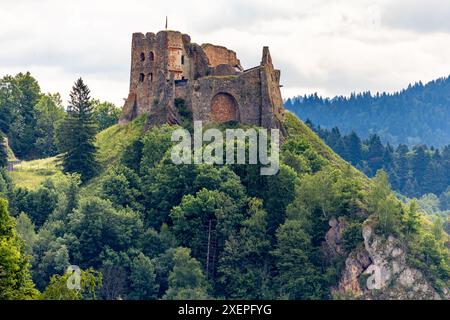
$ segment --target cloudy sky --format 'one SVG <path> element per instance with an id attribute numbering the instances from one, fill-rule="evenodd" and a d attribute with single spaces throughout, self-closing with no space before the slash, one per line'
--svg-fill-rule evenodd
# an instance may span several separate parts
<path id="1" fill-rule="evenodd" d="M 169 28 L 190 34 L 193 42 L 202 43 L 208 42 L 224 45 L 236 51 L 244 67 L 248 68 L 259 64 L 263 45 L 269 45 L 275 65 L 282 70 L 283 93 L 285 98 L 293 95 L 317 92 L 325 96 L 342 95 L 365 90 L 378 91 L 396 91 L 415 81 L 427 81 L 450 74 L 450 2 L 445 0 L 275 0 L 188 0 L 183 1 L 131 0 L 126 1 L 104 0 L 0 0 L 0 76 L 29 70 L 38 80 L 44 92 L 60 92 L 66 100 L 72 84 L 77 77 L 83 77 L 91 89 L 94 97 L 121 105 L 128 92 L 131 34 L 135 32 L 155 32 L 164 28 L 165 16 L 169 16 Z"/>

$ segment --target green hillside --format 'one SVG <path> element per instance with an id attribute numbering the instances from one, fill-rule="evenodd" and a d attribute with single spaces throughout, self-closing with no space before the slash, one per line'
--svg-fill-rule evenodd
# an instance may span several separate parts
<path id="1" fill-rule="evenodd" d="M 98 148 L 98 159 L 103 169 L 115 164 L 119 161 L 123 151 L 126 147 L 141 136 L 143 132 L 144 124 L 145 119 L 141 117 L 126 125 L 115 125 L 103 131 L 98 134 L 96 144 Z M 61 172 L 60 168 L 58 164 L 57 157 L 54 157 L 31 161 L 25 161 L 14 167 L 14 171 L 10 174 L 16 186 L 31 189 L 36 189 L 45 179 L 50 178 Z M 11 150 L 8 147 L 8 153 L 12 155 L 10 159 L 15 159 Z M 91 183 L 96 183 L 95 180 Z"/>
<path id="2" fill-rule="evenodd" d="M 258 165 L 174 165 L 170 156 L 172 131 L 177 128 L 167 125 L 144 132 L 145 116 L 125 125 L 116 125 L 101 132 L 96 136 L 97 158 L 101 167 L 100 173 L 86 185 L 80 186 L 74 177 L 60 175 L 55 158 L 24 162 L 11 175 L 16 185 L 32 190 L 25 196 L 20 192 L 12 212 L 26 212 L 32 221 L 41 231 L 36 235 L 38 244 L 51 236 L 59 246 L 46 248 L 34 253 L 32 269 L 38 290 L 44 290 L 60 261 L 48 262 L 53 267 L 43 270 L 39 269 L 45 259 L 63 252 L 76 256 L 76 263 L 98 270 L 112 263 L 125 270 L 123 277 L 131 283 L 110 299 L 122 298 L 145 299 L 184 299 L 184 288 L 168 280 L 174 270 L 189 265 L 191 269 L 184 271 L 195 278 L 195 286 L 188 290 L 190 298 L 263 299 L 423 299 L 446 296 L 450 281 L 450 257 L 447 246 L 449 237 L 443 230 L 443 223 L 429 220 L 419 213 L 415 204 L 403 204 L 392 193 L 385 174 L 381 173 L 371 180 L 339 157 L 307 126 L 292 114 L 288 113 L 284 125 L 287 133 L 280 150 L 280 172 L 273 176 L 261 176 Z M 364 286 L 368 276 L 354 258 L 380 264 L 393 280 L 374 291 Z M 412 284 L 404 285 L 401 280 L 400 270 L 410 270 Z M 151 280 L 149 284 L 133 282 L 137 274 Z M 223 124 L 221 130 L 233 127 L 249 128 L 238 124 Z M 46 178 L 51 178 L 51 183 L 41 184 Z M 213 246 L 214 254 L 210 255 L 209 246 Z M 422 288 L 418 291 L 411 290 L 411 286 Z M 390 257 L 395 248 L 396 256 Z M 81 239 L 74 244 L 73 239 Z"/>

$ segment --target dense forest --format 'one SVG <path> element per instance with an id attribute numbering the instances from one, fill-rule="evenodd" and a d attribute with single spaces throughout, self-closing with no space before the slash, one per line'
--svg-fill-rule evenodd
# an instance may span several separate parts
<path id="1" fill-rule="evenodd" d="M 441 195 L 443 210 L 450 210 L 448 206 L 450 191 L 450 145 L 437 149 L 423 145 L 409 147 L 403 144 L 393 147 L 389 143 L 383 144 L 380 137 L 374 133 L 366 139 L 362 139 L 354 132 L 342 135 L 338 127 L 329 130 L 314 126 L 308 119 L 305 123 L 311 128 L 339 155 L 370 177 L 374 177 L 378 170 L 383 169 L 388 173 L 390 182 L 394 190 L 408 197 L 420 197 L 426 194 L 432 193 L 439 196 Z"/>
<path id="2" fill-rule="evenodd" d="M 403 203 L 393 195 L 386 173 L 379 171 L 372 181 L 345 162 L 329 148 L 300 120 L 289 113 L 283 125 L 286 133 L 281 149 L 279 174 L 272 176 L 260 176 L 260 165 L 176 165 L 171 161 L 172 132 L 179 127 L 165 125 L 144 131 L 145 116 L 125 125 L 115 125 L 99 132 L 95 104 L 85 83 L 80 78 L 72 89 L 69 104 L 52 133 L 59 154 L 57 158 L 58 173 L 48 175 L 38 184 L 21 188 L 21 177 L 1 170 L 0 185 L 0 299 L 297 299 L 343 299 L 419 297 L 423 298 L 448 297 L 450 269 L 449 237 L 445 230 L 449 223 L 438 216 L 431 218 L 421 213 L 415 201 Z M 407 270 L 414 270 L 413 284 L 420 288 L 416 291 L 394 279 L 381 290 L 369 291 L 363 287 L 368 277 L 360 272 L 355 280 L 358 290 L 345 286 L 347 261 L 356 255 L 369 254 L 369 241 L 401 245 L 402 265 L 408 264 Z M 2 129 L 7 135 L 15 152 L 22 157 L 35 157 L 41 154 L 33 134 L 16 135 L 34 130 L 37 126 L 23 126 L 23 130 L 11 126 Z M 81 267 L 81 287 L 75 291 L 66 285 L 72 274 L 65 272 L 71 264 Z M 9 110 L 7 116 L 21 122 L 22 102 Z M 338 220 L 341 231 L 337 240 L 330 239 L 330 229 Z M 235 122 L 220 124 L 219 129 L 248 128 Z M 33 86 L 25 86 L 17 97 L 23 98 Z M 25 110 L 34 109 L 40 99 L 36 98 Z M 186 129 L 192 129 L 192 123 L 185 123 Z M 22 139 L 31 139 L 32 143 L 25 144 Z M 23 174 L 37 174 L 30 169 Z M 4 149 L 0 154 L 4 158 L 7 153 Z"/>
<path id="3" fill-rule="evenodd" d="M 389 142 L 393 145 L 403 144 L 410 145 L 425 144 L 430 146 L 441 147 L 450 142 L 450 77 L 432 81 L 424 85 L 420 82 L 410 86 L 406 89 L 393 94 L 383 93 L 372 94 L 368 92 L 357 94 L 352 94 L 348 97 L 339 96 L 332 98 L 323 98 L 315 94 L 296 97 L 286 100 L 285 107 L 304 120 L 309 119 L 314 123 L 328 129 L 338 127 L 343 133 L 347 134 L 354 130 L 360 137 L 367 138 L 371 134 L 378 134 L 385 142 Z"/>

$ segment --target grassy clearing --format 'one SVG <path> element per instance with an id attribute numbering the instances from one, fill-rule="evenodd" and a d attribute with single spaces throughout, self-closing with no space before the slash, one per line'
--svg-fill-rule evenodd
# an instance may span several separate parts
<path id="1" fill-rule="evenodd" d="M 51 157 L 53 158 L 49 158 L 31 161 L 25 161 L 18 165 L 14 166 L 14 171 L 9 173 L 14 182 L 16 186 L 32 190 L 37 188 L 44 180 L 53 176 L 60 172 L 60 170 L 58 166 L 56 157 Z"/>
<path id="2" fill-rule="evenodd" d="M 142 135 L 145 122 L 145 117 L 141 117 L 126 125 L 115 125 L 101 132 L 97 135 L 96 144 L 98 148 L 98 158 L 102 170 L 106 170 L 110 166 L 118 163 L 125 148 Z M 14 167 L 14 171 L 9 173 L 16 186 L 33 190 L 37 188 L 45 179 L 55 175 L 61 171 L 57 163 L 56 157 L 48 158 L 31 161 L 25 161 Z M 92 181 L 85 189 L 89 191 L 97 185 L 98 178 Z"/>

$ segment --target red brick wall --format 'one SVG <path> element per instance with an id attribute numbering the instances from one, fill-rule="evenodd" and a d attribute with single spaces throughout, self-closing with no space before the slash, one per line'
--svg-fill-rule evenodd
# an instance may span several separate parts
<path id="1" fill-rule="evenodd" d="M 211 119 L 212 121 L 221 123 L 222 122 L 237 120 L 237 104 L 235 100 L 230 94 L 221 93 L 216 95 L 213 99 L 211 103 Z"/>

